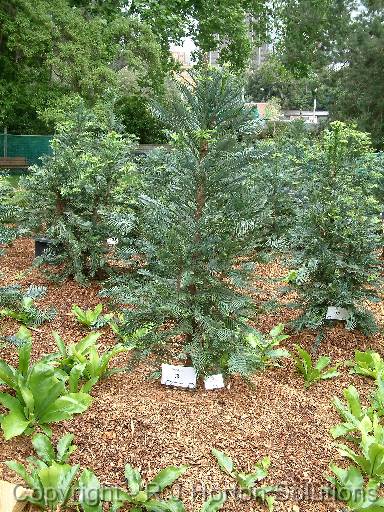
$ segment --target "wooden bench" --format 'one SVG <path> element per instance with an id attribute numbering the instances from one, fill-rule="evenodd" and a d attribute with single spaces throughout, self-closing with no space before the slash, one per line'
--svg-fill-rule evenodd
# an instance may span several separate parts
<path id="1" fill-rule="evenodd" d="M 19 168 L 28 168 L 29 166 L 25 157 L 0 157 L 0 168 L 12 169 Z"/>

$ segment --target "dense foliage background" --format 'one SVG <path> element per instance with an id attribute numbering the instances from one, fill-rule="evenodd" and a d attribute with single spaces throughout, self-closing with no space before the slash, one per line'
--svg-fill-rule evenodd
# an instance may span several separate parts
<path id="1" fill-rule="evenodd" d="M 374 145 L 381 148 L 383 137 L 383 113 L 384 81 L 381 73 L 383 53 L 383 21 L 384 11 L 382 2 L 366 0 L 356 6 L 354 0 L 280 0 L 271 7 L 268 2 L 230 1 L 217 5 L 210 0 L 181 2 L 170 0 L 151 2 L 112 0 L 107 2 L 83 0 L 5 0 L 0 7 L 0 123 L 13 133 L 52 133 L 58 113 L 72 95 L 81 96 L 90 107 L 97 104 L 108 90 L 117 99 L 117 112 L 121 115 L 127 132 L 136 134 L 142 142 L 161 142 L 165 140 L 162 126 L 153 116 L 148 106 L 151 100 L 164 94 L 168 73 L 179 66 L 171 57 L 171 45 L 189 36 L 197 46 L 195 58 L 205 61 L 208 51 L 219 51 L 221 61 L 240 74 L 247 68 L 251 76 L 246 93 L 256 102 L 278 97 L 283 108 L 311 109 L 316 97 L 318 109 L 328 109 L 333 119 L 354 120 L 359 128 L 372 133 Z M 273 43 L 273 55 L 260 67 L 254 67 L 255 48 L 263 43 Z"/>

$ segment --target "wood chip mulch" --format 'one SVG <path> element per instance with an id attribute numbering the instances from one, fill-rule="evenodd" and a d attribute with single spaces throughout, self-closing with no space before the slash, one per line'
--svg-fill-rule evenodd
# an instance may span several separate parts
<path id="1" fill-rule="evenodd" d="M 145 478 L 150 478 L 167 465 L 187 464 L 189 469 L 172 490 L 184 500 L 187 512 L 200 511 L 203 495 L 233 487 L 233 483 L 218 468 L 210 453 L 213 447 L 223 450 L 234 459 L 238 467 L 245 471 L 251 470 L 254 463 L 267 454 L 272 460 L 268 483 L 282 485 L 275 511 L 310 512 L 334 512 L 342 509 L 342 503 L 320 497 L 330 461 L 341 462 L 329 434 L 330 427 L 340 421 L 331 403 L 333 396 L 342 397 L 343 389 L 353 383 L 365 398 L 374 389 L 371 381 L 349 373 L 348 368 L 342 367 L 340 377 L 305 389 L 301 378 L 295 371 L 292 359 L 285 359 L 280 366 L 255 375 L 250 386 L 238 378 L 232 378 L 225 390 L 206 392 L 201 384 L 195 392 L 166 388 L 148 379 L 148 368 L 143 366 L 130 373 L 115 374 L 92 389 L 93 404 L 86 413 L 66 422 L 52 425 L 55 439 L 67 432 L 74 433 L 77 449 L 71 461 L 93 469 L 104 485 L 124 485 L 124 466 L 127 462 L 140 469 Z M 3 279 L 0 283 L 40 284 L 48 286 L 48 293 L 38 302 L 41 307 L 55 306 L 58 311 L 57 317 L 34 332 L 33 359 L 56 350 L 51 331 L 58 331 L 68 343 L 78 340 L 87 333 L 69 313 L 74 303 L 84 308 L 93 307 L 101 301 L 98 286 L 82 287 L 71 281 L 61 284 L 49 284 L 36 270 L 28 271 L 33 259 L 33 241 L 22 240 L 15 243 L 0 260 L 0 267 Z M 351 359 L 356 348 L 383 351 L 383 335 L 379 334 L 369 338 L 338 326 L 331 329 L 319 349 L 319 354 L 331 355 L 333 362 Z M 30 438 L 21 436 L 6 443 L 0 434 L 0 479 L 18 482 L 17 478 L 2 462 L 12 459 L 22 462 L 33 452 Z M 259 329 L 268 330 L 277 323 L 292 320 L 292 310 L 284 308 L 261 316 L 257 321 Z M 229 498 L 223 510 L 237 512 L 263 511 L 267 509 L 257 502 Z M 310 350 L 316 336 L 311 333 L 292 334 L 284 345 L 290 350 L 296 342 Z M 257 266 L 256 274 L 276 279 L 284 275 L 283 269 L 276 263 Z M 15 347 L 7 346 L 1 350 L 1 357 L 12 364 L 17 362 Z M 14 334 L 18 327 L 12 320 L 1 320 L 0 334 Z M 116 343 L 112 334 L 106 327 L 100 341 L 106 346 Z M 276 286 L 264 280 L 260 284 L 264 294 L 274 293 Z M 374 306 L 374 314 L 383 323 L 382 303 Z M 124 353 L 115 362 L 120 367 L 127 362 L 128 356 Z"/>

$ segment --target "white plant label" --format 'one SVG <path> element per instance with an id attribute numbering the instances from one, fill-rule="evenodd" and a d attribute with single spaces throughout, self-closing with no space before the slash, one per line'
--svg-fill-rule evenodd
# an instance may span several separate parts
<path id="1" fill-rule="evenodd" d="M 224 388 L 224 382 L 223 375 L 221 374 L 215 374 L 217 375 L 212 375 L 204 379 L 205 389 L 208 390 L 212 390 Z"/>
<path id="2" fill-rule="evenodd" d="M 327 310 L 326 317 L 327 320 L 341 320 L 339 321 L 347 320 L 350 316 L 350 311 L 347 309 L 339 307 L 334 307 L 330 306 Z"/>
<path id="3" fill-rule="evenodd" d="M 197 375 L 195 369 L 192 367 L 177 366 L 165 364 L 162 364 L 162 369 L 161 384 L 165 385 L 191 389 L 196 388 Z"/>

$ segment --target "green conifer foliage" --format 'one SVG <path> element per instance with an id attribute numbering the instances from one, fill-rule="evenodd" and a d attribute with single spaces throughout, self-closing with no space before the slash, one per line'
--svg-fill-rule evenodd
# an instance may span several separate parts
<path id="1" fill-rule="evenodd" d="M 144 178 L 146 194 L 141 197 L 142 213 L 140 223 L 142 236 L 135 248 L 126 249 L 125 256 L 139 252 L 141 256 L 137 280 L 129 280 L 124 286 L 120 281 L 106 291 L 117 300 L 131 306 L 124 313 L 126 330 L 132 332 L 144 323 L 152 322 L 156 327 L 140 340 L 143 353 L 166 350 L 172 341 L 172 349 L 180 348 L 179 355 L 190 362 L 201 373 L 228 369 L 231 356 L 240 353 L 239 347 L 246 344 L 245 334 L 251 330 L 245 321 L 252 313 L 252 300 L 241 291 L 248 286 L 248 274 L 252 267 L 247 257 L 254 246 L 254 239 L 265 204 L 265 198 L 255 199 L 255 191 L 250 184 L 254 151 L 241 142 L 253 125 L 242 99 L 242 84 L 225 71 L 205 70 L 185 82 L 175 82 L 167 103 L 156 107 L 157 116 L 172 132 L 172 137 L 175 142 L 171 152 L 159 152 L 145 165 Z M 232 357 L 230 367 L 235 371 L 236 365 Z"/>
<path id="2" fill-rule="evenodd" d="M 34 166 L 30 175 L 22 181 L 24 196 L 20 221 L 21 231 L 45 237 L 51 241 L 48 251 L 39 258 L 40 263 L 49 264 L 50 276 L 56 278 L 74 277 L 78 282 L 84 282 L 92 278 L 101 276 L 107 268 L 108 239 L 127 235 L 133 224 L 132 215 L 128 212 L 123 212 L 121 207 L 122 197 L 129 200 L 131 190 L 136 180 L 133 166 L 130 162 L 132 146 L 132 140 L 125 137 L 115 129 L 115 122 L 102 113 L 97 113 L 87 110 L 81 101 L 59 128 L 52 142 L 53 155 L 44 157 L 41 165 Z"/>
<path id="3" fill-rule="evenodd" d="M 6 177 L 1 176 L 0 179 L 0 246 L 3 246 L 11 243 L 16 236 L 16 231 L 14 224 L 15 219 L 17 218 L 18 208 L 16 204 L 14 204 L 13 198 L 15 194 L 14 189 Z M 1 247 L 0 247 L 0 256 L 2 252 Z"/>
<path id="4" fill-rule="evenodd" d="M 254 238 L 256 247 L 261 251 L 273 248 L 283 248 L 286 244 L 286 239 L 292 227 L 296 221 L 296 217 L 298 213 L 297 204 L 302 201 L 302 189 L 306 179 L 305 174 L 312 144 L 311 135 L 301 121 L 295 121 L 287 125 L 282 133 L 277 135 L 272 139 L 258 141 L 258 159 L 253 168 L 252 184 L 256 193 L 255 200 L 265 199 L 264 214 L 261 220 L 263 225 Z"/>
<path id="5" fill-rule="evenodd" d="M 374 197 L 375 189 L 378 180 L 376 164 L 371 157 L 371 145 L 368 135 L 340 122 L 333 122 L 325 132 L 321 142 L 313 146 L 312 157 L 308 164 L 307 185 L 304 189 L 296 226 L 292 233 L 292 244 L 295 248 L 294 267 L 297 271 L 291 273 L 289 279 L 298 293 L 300 305 L 305 310 L 297 322 L 298 327 L 321 328 L 326 322 L 325 318 L 328 306 L 342 307 L 350 311 L 345 327 L 351 329 L 358 328 L 367 334 L 375 330 L 374 320 L 365 307 L 367 300 L 375 300 L 379 270 L 377 257 L 380 244 L 380 224 L 378 203 Z"/>

